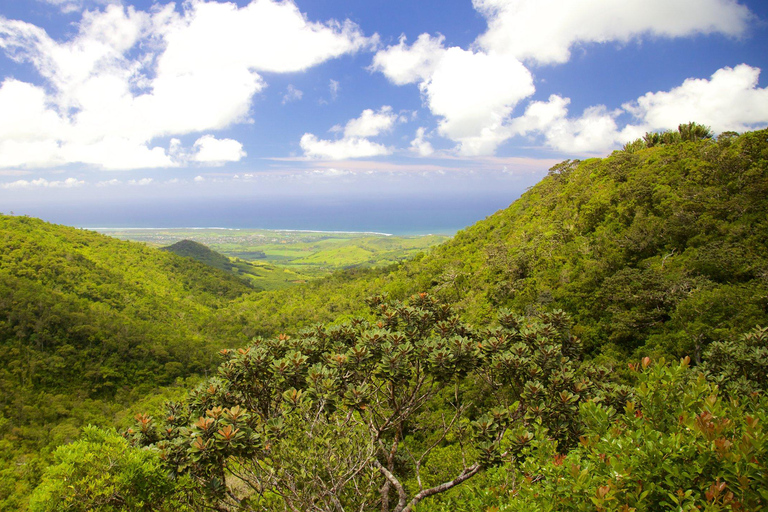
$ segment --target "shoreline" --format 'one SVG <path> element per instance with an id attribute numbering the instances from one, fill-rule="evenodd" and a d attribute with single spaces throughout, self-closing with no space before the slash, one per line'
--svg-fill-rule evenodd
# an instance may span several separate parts
<path id="1" fill-rule="evenodd" d="M 391 233 L 387 233 L 371 231 L 322 230 L 298 229 L 280 229 L 258 228 L 237 228 L 215 227 L 94 227 L 80 226 L 77 228 L 82 229 L 100 232 L 107 231 L 176 231 L 195 230 L 211 230 L 234 231 L 257 231 L 280 232 L 315 233 L 342 234 L 365 234 L 389 237 L 396 236 Z M 412 236 L 430 236 L 428 235 L 409 235 Z"/>

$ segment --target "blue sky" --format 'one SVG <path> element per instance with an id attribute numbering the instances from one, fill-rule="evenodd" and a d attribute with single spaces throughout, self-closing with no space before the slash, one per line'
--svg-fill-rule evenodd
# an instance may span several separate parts
<path id="1" fill-rule="evenodd" d="M 166 2 L 103 0 L 0 0 L 0 210 L 42 216 L 54 221 L 94 225 L 105 218 L 151 212 L 153 204 L 203 204 L 257 202 L 296 205 L 308 198 L 365 205 L 365 201 L 421 201 L 435 209 L 458 208 L 460 197 L 477 206 L 487 198 L 487 214 L 509 203 L 561 159 L 606 155 L 649 130 L 671 129 L 692 120 L 711 126 L 714 131 L 743 131 L 768 126 L 767 52 L 768 4 L 758 0 L 413 0 L 211 1 Z M 229 216 L 248 214 L 233 205 Z M 475 207 L 467 216 L 483 213 Z"/>

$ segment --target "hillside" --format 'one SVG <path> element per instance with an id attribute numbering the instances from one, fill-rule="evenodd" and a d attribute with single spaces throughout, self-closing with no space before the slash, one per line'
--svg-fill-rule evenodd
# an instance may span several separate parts
<path id="1" fill-rule="evenodd" d="M 382 270 L 361 270 L 336 275 L 284 293 L 243 297 L 230 308 L 228 317 L 235 321 L 247 314 L 259 328 L 244 334 L 270 334 L 359 312 L 363 298 L 375 290 L 399 299 L 424 290 L 458 307 L 465 319 L 476 323 L 492 321 L 492 310 L 498 306 L 529 312 L 562 308 L 574 317 L 576 330 L 592 353 L 601 352 L 623 357 L 642 347 L 676 355 L 690 354 L 696 358 L 707 343 L 768 323 L 768 132 L 764 130 L 738 136 L 724 135 L 717 141 L 680 142 L 633 151 L 618 151 L 606 158 L 562 163 L 551 170 L 548 176 L 509 207 L 458 233 L 452 240 L 413 260 Z"/>
<path id="2" fill-rule="evenodd" d="M 166 247 L 163 247 L 159 250 L 170 252 L 177 255 L 190 258 L 215 268 L 229 272 L 231 272 L 235 267 L 234 263 L 227 257 L 211 249 L 203 244 L 190 240 L 185 239 Z"/>
<path id="3" fill-rule="evenodd" d="M 238 258 L 232 259 L 211 249 L 202 243 L 185 239 L 166 247 L 161 247 L 160 250 L 170 252 L 183 257 L 187 257 L 240 278 L 249 283 L 258 290 L 276 290 L 283 289 L 306 280 L 307 276 L 289 269 L 262 262 L 250 262 Z"/>
<path id="4" fill-rule="evenodd" d="M 230 301 L 252 290 L 247 284 L 230 275 L 197 262 L 131 242 L 124 242 L 91 232 L 50 224 L 27 217 L 0 216 L 0 452 L 6 471 L 25 471 L 26 464 L 13 464 L 12 459 L 74 439 L 82 426 L 92 423 L 113 423 L 115 413 L 161 386 L 171 385 L 179 378 L 202 374 L 215 367 L 217 349 L 242 342 L 220 320 L 221 309 Z M 23 487 L 27 474 L 2 481 Z M 0 487 L 0 510 L 5 497 L 17 491 Z"/>

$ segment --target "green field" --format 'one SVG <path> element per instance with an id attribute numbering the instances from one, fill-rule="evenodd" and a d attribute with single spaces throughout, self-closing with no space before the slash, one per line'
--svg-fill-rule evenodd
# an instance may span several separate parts
<path id="1" fill-rule="evenodd" d="M 385 266 L 405 260 L 449 239 L 444 235 L 396 236 L 373 233 L 358 233 L 262 230 L 254 229 L 204 229 L 175 228 L 171 229 L 99 229 L 102 233 L 121 239 L 142 242 L 154 247 L 168 246 L 182 240 L 192 240 L 203 244 L 220 253 L 237 260 L 244 260 L 261 269 L 258 284 L 267 289 L 280 288 L 312 278 L 321 277 L 345 268 Z"/>

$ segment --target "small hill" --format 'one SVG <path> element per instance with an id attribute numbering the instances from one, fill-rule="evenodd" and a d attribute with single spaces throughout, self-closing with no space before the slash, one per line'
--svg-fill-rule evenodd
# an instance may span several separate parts
<path id="1" fill-rule="evenodd" d="M 304 275 L 292 270 L 261 262 L 251 262 L 238 259 L 232 259 L 211 249 L 202 243 L 190 240 L 182 240 L 169 246 L 160 248 L 160 250 L 173 253 L 180 256 L 192 259 L 209 266 L 229 273 L 243 280 L 259 290 L 274 290 L 283 289 L 307 279 Z"/>
<path id="2" fill-rule="evenodd" d="M 271 334 L 306 324 L 358 313 L 363 298 L 375 291 L 399 299 L 423 290 L 457 306 L 467 320 L 477 323 L 492 321 L 494 308 L 505 307 L 520 311 L 563 309 L 575 318 L 575 329 L 593 354 L 601 352 L 623 358 L 637 351 L 698 356 L 707 344 L 768 323 L 768 130 L 738 135 L 725 134 L 718 140 L 687 141 L 615 152 L 607 158 L 564 162 L 509 207 L 458 233 L 452 240 L 411 260 L 383 270 L 360 270 L 338 274 L 293 291 L 240 298 L 228 312 L 233 321 L 248 312 L 258 330 L 245 334 Z"/>
<path id="3" fill-rule="evenodd" d="M 182 240 L 169 246 L 161 248 L 160 250 L 170 252 L 180 256 L 191 258 L 212 267 L 229 272 L 231 272 L 235 267 L 234 263 L 227 257 L 211 249 L 203 244 L 190 240 Z"/>

